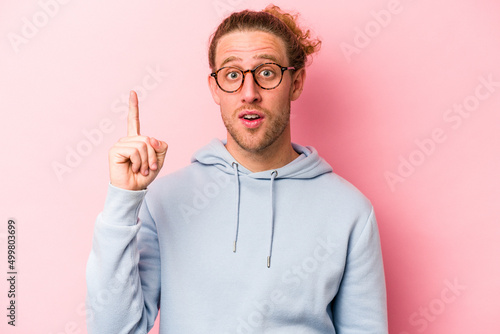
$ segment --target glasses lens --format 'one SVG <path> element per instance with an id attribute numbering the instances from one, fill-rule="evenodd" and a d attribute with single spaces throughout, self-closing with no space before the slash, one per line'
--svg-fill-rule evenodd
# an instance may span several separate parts
<path id="1" fill-rule="evenodd" d="M 260 86 L 266 89 L 270 89 L 274 88 L 280 84 L 282 73 L 280 66 L 273 64 L 263 64 L 255 69 L 255 78 Z"/>
<path id="2" fill-rule="evenodd" d="M 275 88 L 280 84 L 282 77 L 282 71 L 280 66 L 276 64 L 262 64 L 255 68 L 254 73 L 254 77 L 260 87 L 267 89 L 271 89 Z M 227 92 L 233 92 L 239 89 L 243 80 L 243 71 L 234 67 L 226 67 L 221 69 L 217 73 L 217 80 L 220 87 Z"/>
<path id="3" fill-rule="evenodd" d="M 217 80 L 222 89 L 226 91 L 235 91 L 240 87 L 243 77 L 242 71 L 236 68 L 232 67 L 221 68 L 217 73 Z"/>

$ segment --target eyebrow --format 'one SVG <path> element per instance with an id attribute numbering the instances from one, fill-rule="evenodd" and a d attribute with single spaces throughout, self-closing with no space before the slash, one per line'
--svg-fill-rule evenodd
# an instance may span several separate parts
<path id="1" fill-rule="evenodd" d="M 220 68 L 225 67 L 223 66 L 229 62 L 238 60 L 241 61 L 242 59 L 238 57 L 232 56 L 231 56 L 227 58 L 221 63 Z"/>
<path id="2" fill-rule="evenodd" d="M 278 61 L 276 57 L 272 55 L 268 54 L 263 54 L 261 55 L 257 55 L 252 58 L 257 59 L 267 59 L 272 61 L 278 63 Z"/>
<path id="3" fill-rule="evenodd" d="M 259 54 L 261 55 L 256 55 L 252 58 L 255 59 L 267 59 L 272 61 L 276 63 L 278 63 L 278 61 L 276 57 L 272 55 L 268 54 Z M 238 57 L 234 56 L 231 56 L 227 58 L 221 63 L 220 68 L 224 67 L 224 65 L 230 62 L 235 61 L 242 61 L 242 59 Z"/>

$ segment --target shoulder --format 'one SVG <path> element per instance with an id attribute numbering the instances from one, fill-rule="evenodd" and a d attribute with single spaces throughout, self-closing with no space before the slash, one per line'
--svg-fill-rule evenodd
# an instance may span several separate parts
<path id="1" fill-rule="evenodd" d="M 339 175 L 333 172 L 320 175 L 317 179 L 317 185 L 318 189 L 328 200 L 341 205 L 342 207 L 371 212 L 372 208 L 372 205 L 369 199 L 356 187 L 351 183 Z"/>
<path id="2" fill-rule="evenodd" d="M 148 188 L 148 194 L 157 194 L 163 192 L 168 189 L 177 188 L 181 186 L 186 187 L 186 184 L 191 184 L 195 183 L 206 176 L 207 172 L 207 167 L 195 162 L 187 166 L 181 168 L 166 175 L 162 176 L 154 181 Z"/>
<path id="3" fill-rule="evenodd" d="M 370 234 L 377 230 L 376 221 L 373 205 L 370 201 L 360 190 L 347 180 L 333 172 L 322 175 L 322 183 L 325 188 L 322 191 L 326 200 L 322 205 L 329 206 L 330 221 L 335 228 L 337 233 L 343 234 L 348 239 L 348 253 L 352 252 L 352 248 L 358 243 L 364 232 Z"/>
<path id="4" fill-rule="evenodd" d="M 164 201 L 167 199 L 177 203 L 187 198 L 192 198 L 193 194 L 198 191 L 202 191 L 206 186 L 211 187 L 215 184 L 220 187 L 225 187 L 229 182 L 230 176 L 225 173 L 221 172 L 215 167 L 211 165 L 206 165 L 196 162 L 194 162 L 189 165 L 171 173 L 161 177 L 154 181 L 148 188 L 148 192 L 145 198 L 151 201 Z"/>

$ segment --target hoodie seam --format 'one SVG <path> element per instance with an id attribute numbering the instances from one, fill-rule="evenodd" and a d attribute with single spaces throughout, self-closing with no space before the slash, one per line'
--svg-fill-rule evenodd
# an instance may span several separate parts
<path id="1" fill-rule="evenodd" d="M 356 248 L 359 245 L 360 241 L 365 233 L 368 227 L 372 225 L 372 218 L 374 215 L 374 210 L 372 205 L 371 208 L 370 213 L 360 234 L 358 238 L 351 249 L 348 253 L 347 256 L 351 256 L 350 255 Z"/>

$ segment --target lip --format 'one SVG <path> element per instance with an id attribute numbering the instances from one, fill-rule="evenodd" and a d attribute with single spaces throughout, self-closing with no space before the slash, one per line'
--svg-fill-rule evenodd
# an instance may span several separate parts
<path id="1" fill-rule="evenodd" d="M 262 119 L 264 118 L 264 114 L 263 113 L 256 110 L 244 110 L 239 113 L 238 116 L 240 119 L 244 117 L 246 115 L 257 115 Z"/>
<path id="2" fill-rule="evenodd" d="M 243 125 L 248 128 L 256 128 L 260 126 L 264 120 L 264 118 L 265 118 L 263 113 L 255 110 L 244 110 L 238 114 L 238 116 Z M 246 115 L 255 115 L 259 116 L 259 118 L 254 120 L 248 120 L 243 117 Z"/>

